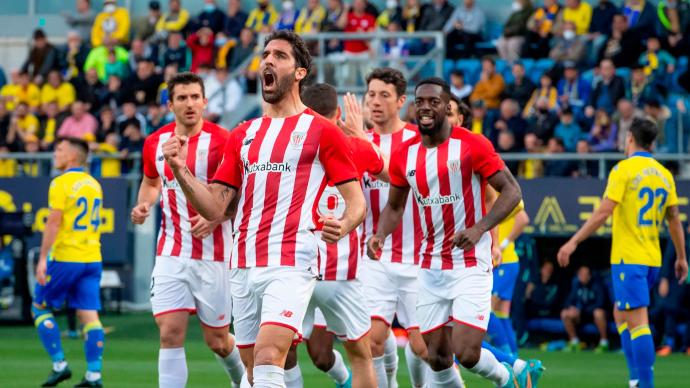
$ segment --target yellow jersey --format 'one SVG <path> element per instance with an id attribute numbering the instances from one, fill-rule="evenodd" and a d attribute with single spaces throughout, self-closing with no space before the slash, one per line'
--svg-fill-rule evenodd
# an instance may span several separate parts
<path id="1" fill-rule="evenodd" d="M 673 177 L 669 171 L 653 158 L 651 154 L 646 152 L 636 152 L 629 158 L 618 163 L 611 171 L 604 196 L 617 203 L 613 213 L 611 264 L 634 264 L 655 267 L 661 267 L 661 254 L 659 242 L 660 229 L 668 207 L 679 204 Z"/>
<path id="2" fill-rule="evenodd" d="M 102 205 L 102 188 L 98 182 L 81 168 L 77 168 L 68 170 L 52 180 L 49 190 L 49 208 L 63 211 L 61 225 L 50 253 L 51 260 L 62 262 L 71 262 L 88 263 L 101 261 L 100 225 L 101 221 L 100 212 Z"/>
<path id="3" fill-rule="evenodd" d="M 521 200 L 519 204 L 515 208 L 508 217 L 505 218 L 498 226 L 498 242 L 500 243 L 506 239 L 510 234 L 515 224 L 515 219 L 517 214 L 524 209 L 524 202 Z M 515 250 L 515 246 L 514 242 L 510 242 L 502 252 L 502 264 L 516 263 L 519 262 L 519 258 Z"/>

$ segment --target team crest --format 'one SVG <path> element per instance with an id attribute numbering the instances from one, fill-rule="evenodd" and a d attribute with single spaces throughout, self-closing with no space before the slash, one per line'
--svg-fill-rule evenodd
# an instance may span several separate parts
<path id="1" fill-rule="evenodd" d="M 293 148 L 301 148 L 306 138 L 306 132 L 293 132 L 290 139 L 290 143 Z"/>
<path id="2" fill-rule="evenodd" d="M 455 173 L 459 173 L 460 171 L 461 166 L 460 164 L 460 160 L 449 160 L 447 163 L 448 169 L 450 172 Z"/>

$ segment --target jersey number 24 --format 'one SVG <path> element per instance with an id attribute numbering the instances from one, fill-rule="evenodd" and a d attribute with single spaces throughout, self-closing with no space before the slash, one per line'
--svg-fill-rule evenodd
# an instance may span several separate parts
<path id="1" fill-rule="evenodd" d="M 78 231 L 83 231 L 87 230 L 89 222 L 93 228 L 93 232 L 97 231 L 101 221 L 100 215 L 101 199 L 99 198 L 94 199 L 92 206 L 89 206 L 89 202 L 86 197 L 79 197 L 76 202 L 77 207 L 81 210 L 74 221 L 73 230 Z M 91 208 L 90 216 L 90 220 L 84 220 L 84 219 Z"/>

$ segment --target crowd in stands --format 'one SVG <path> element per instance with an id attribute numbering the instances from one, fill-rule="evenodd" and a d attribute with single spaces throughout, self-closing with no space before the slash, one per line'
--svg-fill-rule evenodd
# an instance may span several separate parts
<path id="1" fill-rule="evenodd" d="M 685 98 L 690 88 L 687 56 L 690 51 L 690 0 L 624 0 L 619 3 L 601 0 L 593 4 L 579 0 L 544 0 L 537 5 L 530 0 L 514 0 L 508 19 L 499 24 L 487 18 L 483 4 L 474 0 L 460 0 L 456 6 L 445 0 L 386 0 L 381 9 L 366 0 L 305 0 L 300 8 L 291 0 L 276 2 L 257 0 L 253 9 L 244 9 L 240 0 L 204 0 L 203 10 L 195 16 L 184 8 L 184 0 L 168 0 L 165 13 L 160 1 L 149 1 L 147 14 L 135 18 L 115 0 L 104 0 L 102 9 L 94 9 L 89 0 L 77 0 L 76 10 L 64 14 L 65 23 L 71 28 L 64 45 L 53 45 L 42 29 L 35 30 L 27 57 L 20 69 L 10 70 L 7 82 L 0 82 L 0 152 L 49 151 L 56 136 L 75 135 L 91 141 L 95 150 L 120 155 L 140 151 L 145 136 L 172 119 L 167 110 L 166 78 L 178 71 L 191 70 L 204 76 L 209 104 L 206 119 L 220 121 L 235 110 L 245 93 L 256 93 L 258 62 L 256 34 L 287 28 L 303 34 L 331 31 L 355 32 L 388 31 L 441 31 L 447 40 L 444 72 L 456 97 L 468 104 L 473 116 L 464 126 L 488 137 L 501 152 L 555 153 L 621 152 L 625 131 L 634 117 L 649 116 L 664 129 L 656 149 L 671 152 L 686 150 L 686 144 L 679 144 L 678 131 L 690 128 Z M 373 67 L 371 57 L 400 58 L 429 51 L 428 39 L 383 39 L 376 48 L 370 40 L 330 40 L 321 54 L 317 45 L 310 45 L 312 51 L 348 65 L 336 67 L 336 81 L 361 79 Z M 596 176 L 597 163 L 530 160 L 509 165 L 514 173 L 526 178 L 545 176 Z M 0 175 L 10 173 L 19 166 L 2 164 Z M 119 171 L 101 171 L 105 175 L 119 175 Z"/>

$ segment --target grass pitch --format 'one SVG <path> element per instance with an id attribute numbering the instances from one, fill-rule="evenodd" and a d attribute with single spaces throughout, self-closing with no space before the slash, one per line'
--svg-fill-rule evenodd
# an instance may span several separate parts
<path id="1" fill-rule="evenodd" d="M 114 330 L 106 336 L 103 377 L 104 385 L 110 387 L 157 387 L 157 355 L 158 347 L 157 330 L 150 314 L 126 314 L 122 315 L 107 315 L 101 318 L 104 325 Z M 574 387 L 627 387 L 627 373 L 622 353 L 595 354 L 590 352 L 572 353 L 547 353 L 525 349 L 520 356 L 524 358 L 541 358 L 548 370 L 538 386 L 563 388 Z M 33 327 L 0 327 L 0 364 L 2 371 L 0 378 L 0 386 L 11 388 L 38 387 L 49 373 L 50 360 L 43 350 Z M 229 387 L 228 379 L 203 342 L 197 319 L 191 318 L 186 348 L 189 376 L 188 387 Z M 690 356 L 674 355 L 656 360 L 655 370 L 657 387 L 679 387 L 688 386 L 690 379 Z M 70 387 L 79 381 L 85 370 L 82 341 L 63 338 L 63 346 L 73 373 L 73 378 L 59 386 Z M 315 368 L 309 360 L 303 346 L 300 346 L 300 366 L 303 373 L 306 387 L 333 387 L 332 383 L 326 375 Z M 401 388 L 410 387 L 402 349 L 399 353 L 401 361 L 398 373 L 398 381 Z M 479 379 L 465 371 L 463 376 L 469 388 L 492 387 L 490 383 Z M 63 317 L 57 319 L 63 331 L 67 325 Z"/>

